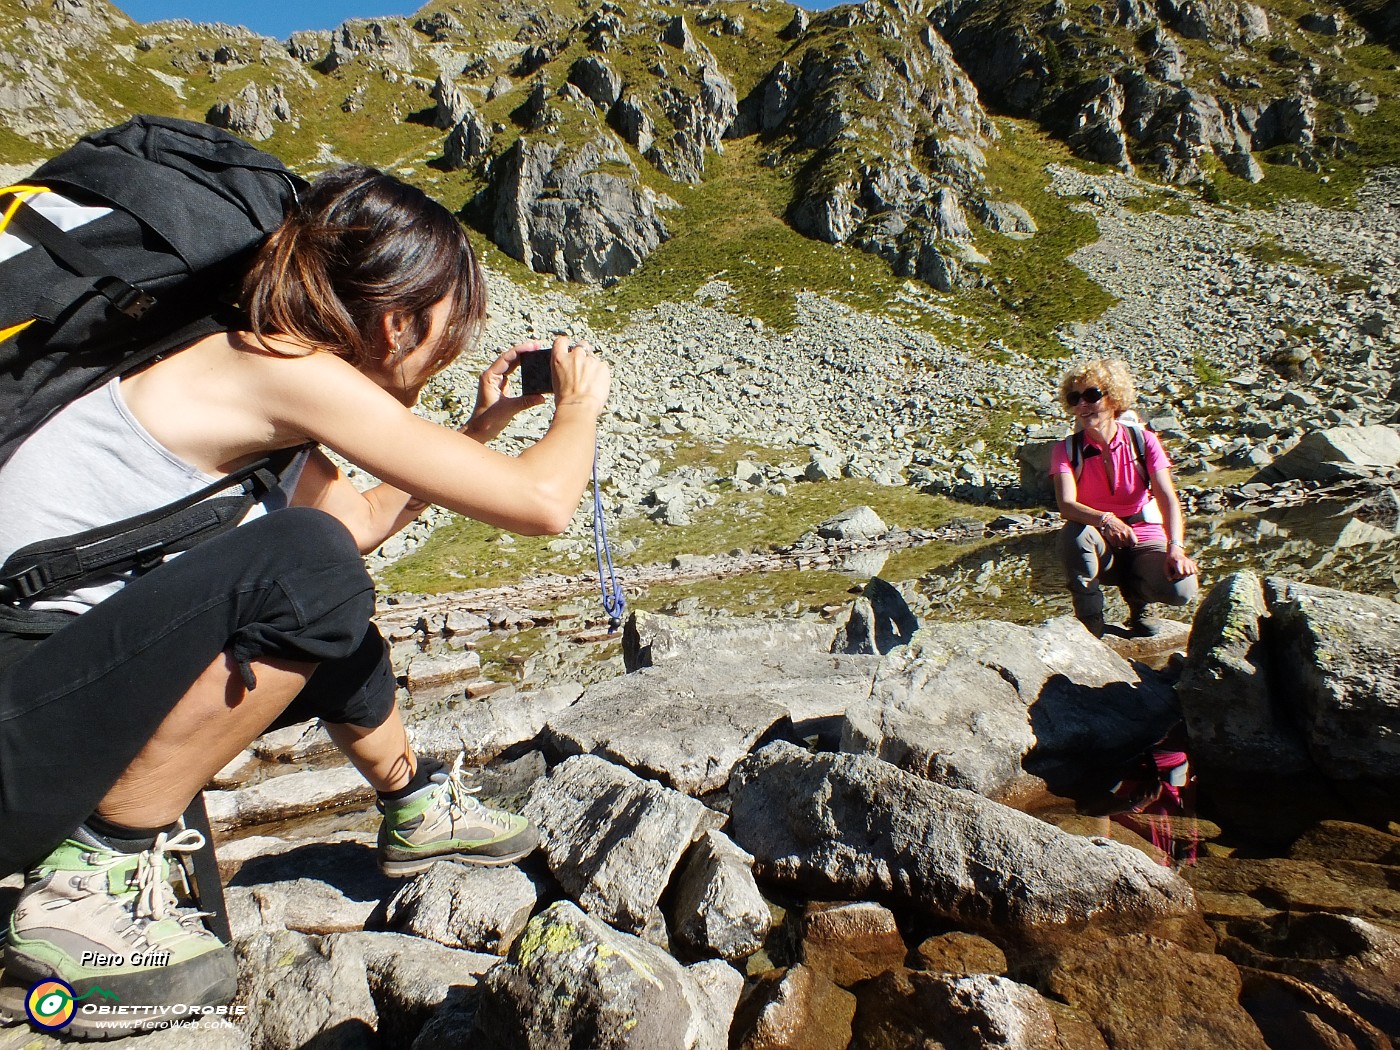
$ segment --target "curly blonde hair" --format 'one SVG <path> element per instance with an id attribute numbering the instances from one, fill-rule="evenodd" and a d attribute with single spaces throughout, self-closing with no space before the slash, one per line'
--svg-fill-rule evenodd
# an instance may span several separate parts
<path id="1" fill-rule="evenodd" d="M 1104 396 L 1110 400 L 1115 411 L 1121 412 L 1132 407 L 1136 398 L 1135 384 L 1127 364 L 1118 359 L 1100 358 L 1073 363 L 1062 377 L 1059 387 L 1060 402 L 1068 411 L 1069 407 L 1066 396 L 1071 387 L 1097 386 Z"/>

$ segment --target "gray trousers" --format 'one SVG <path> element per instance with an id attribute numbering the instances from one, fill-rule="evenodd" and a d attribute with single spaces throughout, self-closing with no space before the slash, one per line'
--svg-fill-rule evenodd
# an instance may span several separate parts
<path id="1" fill-rule="evenodd" d="M 1101 617 L 1103 612 L 1103 585 L 1117 586 L 1130 607 L 1139 608 L 1149 603 L 1158 602 L 1174 606 L 1185 605 L 1196 596 L 1199 581 L 1195 575 L 1176 580 L 1169 579 L 1164 571 L 1167 549 L 1163 542 L 1139 543 L 1130 548 L 1114 548 L 1109 546 L 1098 528 L 1092 525 L 1069 522 L 1059 531 L 1058 546 L 1077 618 Z"/>

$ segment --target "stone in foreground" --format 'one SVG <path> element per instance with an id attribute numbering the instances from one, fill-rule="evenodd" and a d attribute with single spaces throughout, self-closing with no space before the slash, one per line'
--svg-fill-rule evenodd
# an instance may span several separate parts
<path id="1" fill-rule="evenodd" d="M 972 927 L 1008 926 L 1014 928 L 1082 921 L 1105 915 L 1172 915 L 1192 912 L 1195 900 L 1188 884 L 1133 849 L 1110 841 L 1078 837 L 973 793 L 934 784 L 873 757 L 844 754 L 815 754 L 779 741 L 758 752 L 736 770 L 733 787 L 732 832 L 737 842 L 755 856 L 758 875 L 812 895 L 849 899 L 871 898 Z"/>
<path id="2" fill-rule="evenodd" d="M 506 1050 L 556 1050 L 561 1047 L 586 1047 L 596 1050 L 724 1050 L 743 978 L 721 961 L 684 967 L 654 945 L 607 927 L 569 902 L 558 902 L 533 918 L 505 961 L 486 976 L 477 1021 L 480 1045 Z"/>

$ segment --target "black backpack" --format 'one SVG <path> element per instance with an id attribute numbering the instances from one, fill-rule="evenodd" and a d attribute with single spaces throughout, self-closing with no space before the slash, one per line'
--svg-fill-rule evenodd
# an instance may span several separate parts
<path id="1" fill-rule="evenodd" d="M 37 169 L 22 186 L 0 192 L 0 228 L 32 246 L 0 262 L 0 467 L 26 437 L 63 406 L 118 376 L 237 323 L 226 298 L 258 246 L 279 224 L 304 183 L 274 157 L 213 126 L 169 118 L 138 115 L 120 126 L 90 134 Z M 147 570 L 172 553 L 233 526 L 276 480 L 275 471 L 288 457 L 275 454 L 227 476 L 204 490 L 147 515 L 23 548 L 0 565 L 0 603 L 14 603 L 61 591 L 93 575 Z M 24 201 L 38 187 L 81 206 L 111 209 L 108 213 L 66 232 Z M 208 499 L 212 494 L 237 487 L 238 494 Z"/>

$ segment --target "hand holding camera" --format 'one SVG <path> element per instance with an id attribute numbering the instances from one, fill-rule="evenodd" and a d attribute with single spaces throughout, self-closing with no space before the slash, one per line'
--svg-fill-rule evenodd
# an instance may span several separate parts
<path id="1" fill-rule="evenodd" d="M 594 352 L 587 342 L 573 342 L 566 336 L 557 334 L 550 349 L 523 353 L 520 358 L 523 398 L 552 392 L 556 403 L 556 412 L 560 407 L 592 401 L 595 411 L 601 411 L 610 391 L 610 368 Z"/>

